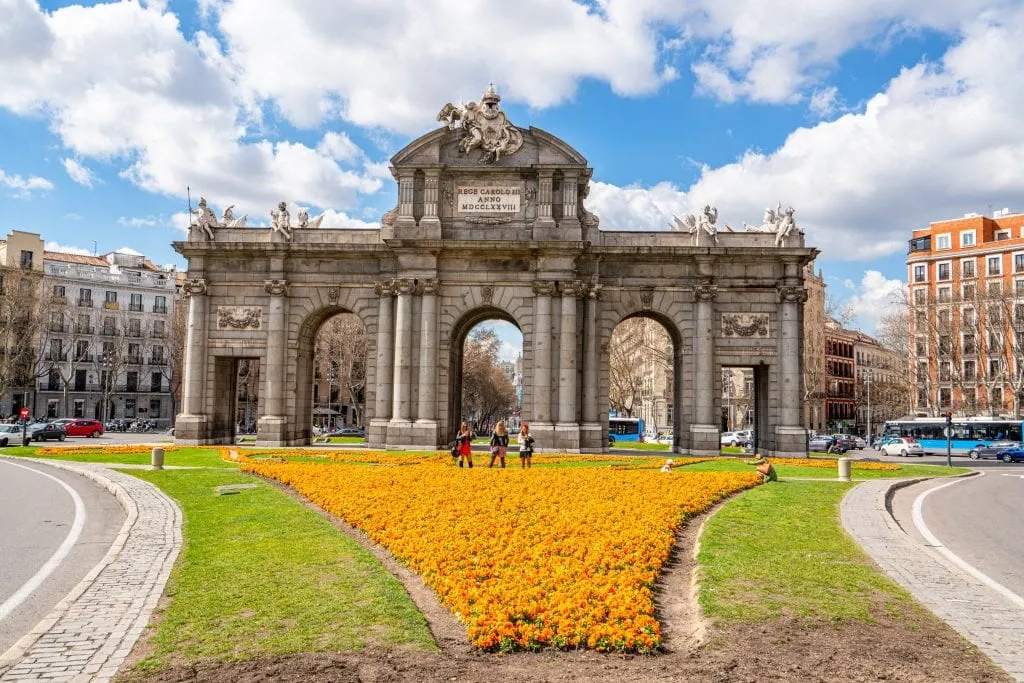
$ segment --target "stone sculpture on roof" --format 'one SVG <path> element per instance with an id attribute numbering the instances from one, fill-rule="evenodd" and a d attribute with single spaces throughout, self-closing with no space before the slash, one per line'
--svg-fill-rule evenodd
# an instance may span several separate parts
<path id="1" fill-rule="evenodd" d="M 467 154 L 479 147 L 482 151 L 481 163 L 494 163 L 504 156 L 512 155 L 523 146 L 523 134 L 508 121 L 506 114 L 501 111 L 499 104 L 501 99 L 491 84 L 483 94 L 479 103 L 473 101 L 457 106 L 448 102 L 438 114 L 437 120 L 445 123 L 451 131 L 461 126 L 462 137 L 459 143 L 459 149 L 462 154 Z"/>
<path id="2" fill-rule="evenodd" d="M 219 222 L 214 212 L 208 206 L 204 197 L 200 197 L 198 209 L 190 209 L 190 214 L 198 214 L 196 222 L 191 225 L 202 230 L 210 241 L 215 239 L 214 229 L 222 226 Z"/>
<path id="3" fill-rule="evenodd" d="M 285 201 L 279 202 L 277 210 L 273 210 L 270 212 L 272 220 L 271 225 L 272 232 L 279 232 L 285 239 L 290 241 L 292 237 L 292 230 L 290 222 L 290 215 Z"/>
<path id="4" fill-rule="evenodd" d="M 303 208 L 297 213 L 298 228 L 309 228 L 314 229 L 319 228 L 321 223 L 324 218 L 324 213 L 314 219 L 310 219 L 308 209 Z"/>
<path id="5" fill-rule="evenodd" d="M 685 214 L 681 218 L 673 215 L 672 231 L 686 232 L 694 236 L 694 244 L 699 245 L 701 233 L 711 237 L 717 245 L 718 240 L 716 223 L 718 215 L 718 211 L 716 207 L 706 204 L 699 215 Z"/>
<path id="6" fill-rule="evenodd" d="M 779 201 L 777 209 L 765 208 L 762 225 L 756 226 L 744 223 L 747 231 L 760 232 L 769 232 L 776 234 L 775 246 L 783 246 L 787 238 L 794 232 L 802 234 L 795 221 L 795 208 L 787 205 L 785 209 Z"/>
<path id="7" fill-rule="evenodd" d="M 236 220 L 233 215 L 233 211 L 234 205 L 230 205 L 224 209 L 221 221 L 222 227 L 234 228 L 239 227 L 245 227 L 247 218 L 246 214 Z"/>

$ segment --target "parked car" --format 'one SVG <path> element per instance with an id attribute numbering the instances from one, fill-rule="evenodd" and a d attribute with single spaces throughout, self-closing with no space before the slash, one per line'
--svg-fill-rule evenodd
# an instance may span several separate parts
<path id="1" fill-rule="evenodd" d="M 999 459 L 1007 463 L 1024 461 L 1024 445 L 1019 444 L 1015 446 L 1001 450 L 998 455 Z"/>
<path id="2" fill-rule="evenodd" d="M 365 437 L 365 431 L 361 428 L 343 428 L 341 429 L 337 429 L 327 435 L 330 436 L 335 436 L 358 437 Z"/>
<path id="3" fill-rule="evenodd" d="M 721 446 L 730 446 L 732 447 L 749 445 L 750 439 L 741 432 L 730 431 L 732 432 L 724 432 L 721 434 L 720 443 Z"/>
<path id="4" fill-rule="evenodd" d="M 31 441 L 45 441 L 53 439 L 64 441 L 67 435 L 63 426 L 57 423 L 38 423 L 29 426 L 28 430 L 30 435 Z"/>
<path id="5" fill-rule="evenodd" d="M 867 442 L 862 437 L 858 436 L 854 436 L 855 447 L 858 449 L 862 449 L 867 448 Z"/>
<path id="6" fill-rule="evenodd" d="M 80 436 L 96 438 L 104 434 L 104 427 L 98 420 L 90 419 L 80 418 L 67 421 L 57 421 L 55 422 L 62 425 L 66 432 L 67 436 Z"/>
<path id="7" fill-rule="evenodd" d="M 20 425 L 12 424 L 0 424 L 0 447 L 5 447 L 12 443 L 20 443 L 22 432 L 22 428 Z"/>
<path id="8" fill-rule="evenodd" d="M 828 452 L 830 447 L 834 444 L 835 440 L 831 436 L 825 435 L 818 435 L 811 438 L 808 443 L 808 450 L 815 452 Z"/>
<path id="9" fill-rule="evenodd" d="M 834 441 L 842 445 L 844 449 L 844 452 L 848 450 L 853 450 L 859 448 L 856 439 L 853 435 L 845 434 L 833 434 L 832 437 Z"/>
<path id="10" fill-rule="evenodd" d="M 1019 446 L 1017 442 L 1002 441 L 1004 442 L 994 442 L 990 445 L 977 445 L 968 452 L 968 456 L 972 459 L 999 459 L 999 455 L 1001 451 Z"/>
<path id="11" fill-rule="evenodd" d="M 906 457 L 913 455 L 920 457 L 924 456 L 924 451 L 920 443 L 910 437 L 900 437 L 890 439 L 881 447 L 880 451 L 887 455 L 894 456 Z"/>

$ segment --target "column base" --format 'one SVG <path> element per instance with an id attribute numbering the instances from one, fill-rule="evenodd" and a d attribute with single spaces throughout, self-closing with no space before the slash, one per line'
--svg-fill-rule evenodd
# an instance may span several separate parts
<path id="1" fill-rule="evenodd" d="M 413 424 L 411 420 L 399 418 L 392 418 L 389 422 L 387 428 L 387 434 L 385 442 L 385 447 L 389 449 L 408 449 L 418 444 L 413 433 Z"/>
<path id="2" fill-rule="evenodd" d="M 176 418 L 174 427 L 175 444 L 181 446 L 191 446 L 206 445 L 212 443 L 209 436 L 209 430 L 210 420 L 209 416 L 200 414 L 179 414 Z"/>
<path id="3" fill-rule="evenodd" d="M 414 422 L 411 427 L 414 443 L 428 445 L 427 449 L 436 449 L 443 448 L 444 444 L 440 441 L 441 437 L 438 422 L 435 420 L 421 419 Z"/>
<path id="4" fill-rule="evenodd" d="M 773 457 L 786 457 L 803 458 L 808 457 L 808 442 L 806 429 L 800 426 L 776 426 L 774 431 L 775 441 L 775 447 L 770 452 Z"/>
<path id="5" fill-rule="evenodd" d="M 720 437 L 720 433 L 718 427 L 714 425 L 691 424 L 689 429 L 690 437 L 690 446 L 687 452 L 691 455 L 700 457 L 713 456 L 717 456 L 721 454 Z"/>
<path id="6" fill-rule="evenodd" d="M 257 423 L 257 446 L 272 447 L 283 447 L 289 445 L 287 435 L 288 419 L 283 416 L 261 416 Z"/>
<path id="7" fill-rule="evenodd" d="M 387 418 L 372 418 L 370 422 L 367 434 L 367 446 L 373 448 L 384 448 L 386 443 L 387 431 L 390 420 Z"/>
<path id="8" fill-rule="evenodd" d="M 557 423 L 554 428 L 554 446 L 556 450 L 574 453 L 580 453 L 580 428 L 578 424 L 574 423 Z"/>
<path id="9" fill-rule="evenodd" d="M 553 423 L 549 423 L 529 422 L 529 430 L 535 441 L 535 452 L 551 452 L 556 450 L 555 444 L 556 442 L 555 427 Z M 510 435 L 510 443 L 516 443 L 515 438 L 518 435 Z"/>
<path id="10" fill-rule="evenodd" d="M 580 453 L 602 453 L 607 452 L 607 435 L 601 423 L 583 423 L 580 428 Z"/>

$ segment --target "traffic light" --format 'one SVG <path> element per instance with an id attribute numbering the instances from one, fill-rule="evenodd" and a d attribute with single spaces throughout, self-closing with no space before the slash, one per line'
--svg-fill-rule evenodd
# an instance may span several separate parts
<path id="1" fill-rule="evenodd" d="M 952 413 L 948 411 L 945 415 L 945 421 L 947 426 L 951 426 L 952 424 Z"/>

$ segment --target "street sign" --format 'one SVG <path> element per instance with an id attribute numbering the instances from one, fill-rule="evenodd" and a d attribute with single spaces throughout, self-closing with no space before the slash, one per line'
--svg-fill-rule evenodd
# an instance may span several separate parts
<path id="1" fill-rule="evenodd" d="M 20 409 L 20 418 L 23 419 L 27 419 L 29 415 L 29 407 L 25 406 Z"/>
<path id="2" fill-rule="evenodd" d="M 944 436 L 947 438 L 951 438 L 953 435 L 953 431 L 952 427 L 945 427 L 944 430 Z"/>

